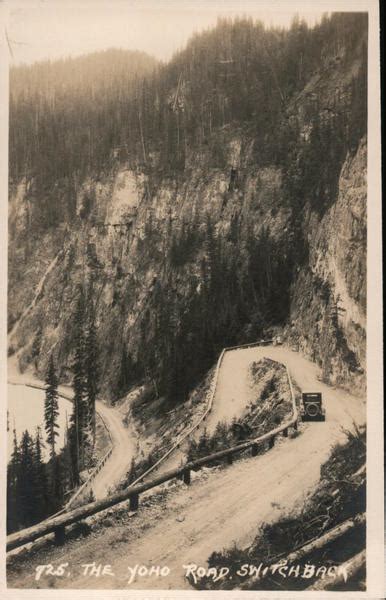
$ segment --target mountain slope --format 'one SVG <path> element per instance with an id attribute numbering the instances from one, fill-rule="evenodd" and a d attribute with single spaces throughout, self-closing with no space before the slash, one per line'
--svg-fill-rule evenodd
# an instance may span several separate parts
<path id="1" fill-rule="evenodd" d="M 231 546 L 234 541 L 241 547 L 252 542 L 260 524 L 273 521 L 302 503 L 307 492 L 313 489 L 320 476 L 320 466 L 329 456 L 332 446 L 346 437 L 342 428 L 349 429 L 364 422 L 365 412 L 362 401 L 344 392 L 319 383 L 319 369 L 311 362 L 285 347 L 263 347 L 231 352 L 228 368 L 242 380 L 251 362 L 264 356 L 287 363 L 294 380 L 304 389 L 317 389 L 322 392 L 326 411 L 326 422 L 303 424 L 300 436 L 278 440 L 274 448 L 262 456 L 246 459 L 204 477 L 195 478 L 188 490 L 183 484 L 162 494 L 162 500 L 155 496 L 140 500 L 140 510 L 135 517 L 128 518 L 127 506 L 104 519 L 110 520 L 108 526 L 95 531 L 94 535 L 69 543 L 63 548 L 49 548 L 51 563 L 68 561 L 71 578 L 60 579 L 57 583 L 61 587 L 127 588 L 130 573 L 127 566 L 144 565 L 149 568 L 153 565 L 168 566 L 171 572 L 167 577 L 141 576 L 132 581 L 129 587 L 146 589 L 189 588 L 182 566 L 194 563 L 202 567 L 213 550 Z M 7 584 L 19 587 L 45 587 L 54 581 L 50 576 L 42 578 L 38 584 L 34 580 L 34 566 L 42 563 L 42 556 L 38 553 L 10 565 Z M 79 565 L 88 562 L 105 563 L 105 549 L 109 547 L 109 562 L 115 575 L 89 579 L 85 578 Z"/>
<path id="2" fill-rule="evenodd" d="M 97 147 L 90 142 L 91 156 L 84 150 L 80 163 L 68 165 L 65 177 L 47 171 L 47 165 L 14 177 L 10 191 L 9 313 L 10 329 L 19 318 L 20 324 L 10 337 L 10 353 L 17 352 L 22 370 L 34 362 L 38 373 L 43 374 L 50 353 L 54 352 L 62 381 L 71 380 L 74 312 L 80 288 L 95 312 L 104 395 L 114 401 L 140 380 L 148 385 L 150 405 L 158 395 L 162 412 L 184 399 L 212 364 L 223 346 L 257 339 L 273 326 L 285 328 L 285 335 L 323 366 L 323 377 L 363 391 L 365 360 L 365 187 L 363 177 L 366 166 L 366 52 L 367 24 L 365 16 L 335 14 L 312 30 L 297 21 L 289 32 L 265 29 L 246 20 L 220 22 L 216 29 L 194 37 L 184 50 L 154 73 L 133 80 L 131 92 L 125 95 L 111 83 L 106 110 L 112 110 L 119 130 Z M 37 285 L 60 251 L 59 259 L 44 281 L 44 288 L 33 302 Z M 49 163 L 52 146 L 42 132 L 40 149 Z M 355 269 L 348 268 L 350 251 L 355 253 Z M 56 123 L 56 108 L 52 107 L 50 126 Z M 33 307 L 20 319 L 31 300 Z M 83 107 L 88 97 L 82 92 Z"/>

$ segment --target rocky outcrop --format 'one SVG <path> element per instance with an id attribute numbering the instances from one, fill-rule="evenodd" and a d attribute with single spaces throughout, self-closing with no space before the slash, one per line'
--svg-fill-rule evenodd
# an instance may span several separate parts
<path id="1" fill-rule="evenodd" d="M 288 228 L 289 210 L 280 203 L 281 174 L 279 169 L 267 168 L 256 171 L 239 170 L 239 182 L 236 189 L 229 191 L 230 163 L 222 170 L 203 167 L 192 170 L 183 182 L 165 181 L 154 191 L 148 191 L 152 182 L 141 173 L 121 169 L 102 182 L 86 182 L 79 192 L 77 202 L 77 219 L 69 226 L 46 235 L 45 243 L 27 237 L 23 220 L 15 221 L 11 242 L 25 258 L 25 268 L 21 275 L 19 260 L 12 254 L 10 262 L 10 322 L 18 325 L 10 330 L 10 352 L 17 352 L 22 369 L 34 360 L 34 344 L 36 337 L 43 333 L 36 365 L 41 376 L 45 372 L 47 357 L 53 351 L 62 369 L 61 377 L 65 379 L 71 370 L 72 334 L 71 326 L 80 285 L 85 287 L 90 299 L 96 304 L 96 321 L 101 347 L 101 364 L 105 366 L 102 375 L 107 387 L 118 378 L 123 347 L 135 355 L 141 342 L 141 331 L 145 328 L 149 340 L 157 317 L 152 311 L 155 291 L 172 287 L 174 299 L 182 306 L 188 303 L 192 288 L 199 294 L 202 282 L 201 263 L 207 252 L 204 240 L 208 219 L 213 225 L 215 238 L 227 241 L 238 227 L 237 243 L 230 243 L 229 249 L 241 247 L 246 243 L 246 231 L 252 231 L 256 235 L 268 226 L 273 240 L 285 239 Z M 195 246 L 179 265 L 170 265 L 169 258 L 172 244 L 181 237 L 187 227 L 191 232 L 191 242 Z M 11 200 L 11 213 L 22 203 L 20 192 Z M 231 139 L 229 145 L 231 156 L 238 139 Z M 29 281 L 28 273 L 34 273 L 30 286 L 24 285 Z M 87 205 L 86 198 L 92 198 L 92 203 Z M 30 246 L 29 254 L 25 249 L 27 242 Z"/>
<path id="2" fill-rule="evenodd" d="M 103 391 L 112 401 L 125 393 L 131 382 L 146 379 L 161 396 L 171 389 L 179 389 L 182 398 L 213 364 L 222 346 L 256 340 L 273 326 L 284 328 L 286 339 L 322 366 L 324 379 L 363 392 L 365 377 L 366 283 L 366 143 L 349 123 L 356 105 L 354 78 L 358 76 L 363 59 L 359 45 L 356 51 L 344 53 L 320 65 L 301 91 L 287 100 L 279 121 L 263 139 L 259 139 L 253 121 L 242 126 L 229 122 L 211 131 L 211 139 L 185 150 L 184 167 L 174 171 L 152 164 L 150 155 L 146 165 L 117 159 L 108 172 L 76 183 L 69 211 L 59 185 L 50 192 L 45 212 L 38 205 L 33 179 L 22 181 L 11 190 L 9 217 L 9 353 L 16 353 L 22 370 L 32 363 L 40 376 L 44 376 L 49 355 L 53 352 L 63 381 L 71 379 L 75 311 L 80 288 L 95 313 Z M 39 219 L 53 205 L 60 208 L 41 226 Z M 182 369 L 187 373 L 183 381 L 178 377 Z"/>
<path id="3" fill-rule="evenodd" d="M 367 193 L 366 182 L 367 160 L 367 144 L 364 138 L 355 154 L 347 156 L 342 168 L 339 180 L 339 193 L 336 201 L 320 220 L 314 212 L 308 215 L 307 232 L 309 247 L 309 261 L 301 270 L 292 287 L 290 324 L 287 328 L 288 339 L 321 365 L 325 379 L 333 383 L 346 385 L 358 393 L 363 392 L 365 384 L 366 346 L 366 211 Z"/>

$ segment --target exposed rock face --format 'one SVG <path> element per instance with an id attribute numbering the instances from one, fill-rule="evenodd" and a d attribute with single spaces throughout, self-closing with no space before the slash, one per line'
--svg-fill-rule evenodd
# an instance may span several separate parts
<path id="1" fill-rule="evenodd" d="M 97 323 L 102 355 L 101 363 L 107 365 L 103 377 L 110 381 L 117 378 L 123 345 L 127 343 L 134 355 L 143 327 L 149 340 L 157 317 L 151 312 L 154 290 L 161 287 L 164 292 L 171 287 L 174 299 L 184 306 L 193 288 L 200 294 L 201 276 L 201 261 L 208 251 L 204 242 L 198 246 L 187 260 L 171 269 L 167 256 L 174 238 L 179 235 L 186 224 L 204 237 L 207 219 L 214 224 L 216 237 L 227 240 L 236 221 L 240 224 L 240 241 L 229 248 L 235 251 L 245 243 L 247 224 L 257 234 L 263 228 L 269 226 L 273 240 L 285 240 L 290 211 L 280 203 L 281 176 L 279 169 L 267 168 L 244 174 L 238 189 L 228 192 L 230 166 L 221 171 L 203 167 L 190 172 L 190 177 L 181 182 L 166 181 L 148 197 L 149 182 L 143 175 L 126 170 L 120 170 L 105 181 L 92 186 L 89 181 L 78 194 L 77 220 L 67 227 L 61 227 L 43 240 L 28 240 L 24 219 L 14 217 L 11 244 L 17 246 L 10 256 L 10 322 L 17 322 L 10 335 L 10 344 L 13 350 L 21 349 L 19 357 L 22 368 L 32 361 L 34 340 L 39 330 L 44 330 L 38 366 L 40 373 L 44 372 L 48 354 L 53 350 L 63 368 L 62 376 L 69 371 L 72 339 L 71 324 L 79 286 L 85 285 L 96 306 Z M 94 189 L 93 204 L 87 216 L 83 216 L 85 195 L 90 195 L 90 186 Z M 20 213 L 23 201 L 19 194 L 11 199 L 11 214 Z M 20 254 L 25 258 L 25 271 L 20 275 Z M 29 254 L 24 247 L 27 243 L 33 248 Z M 238 140 L 231 140 L 231 153 Z M 33 285 L 24 287 L 31 280 Z"/>
<path id="2" fill-rule="evenodd" d="M 358 73 L 361 62 L 359 50 L 323 64 L 296 97 L 289 99 L 277 128 L 290 151 L 282 157 L 278 141 L 277 157 L 261 158 L 261 148 L 267 140 L 257 139 L 253 123 L 242 128 L 226 124 L 213 133 L 212 146 L 220 149 L 214 161 L 208 144 L 187 152 L 184 169 L 172 174 L 131 166 L 118 161 L 108 174 L 79 184 L 71 201 L 77 206 L 68 219 L 64 207 L 59 220 L 49 227 L 41 227 L 34 206 L 35 194 L 33 180 L 23 180 L 11 190 L 9 207 L 9 353 L 17 352 L 21 369 L 32 363 L 40 376 L 44 375 L 49 355 L 53 352 L 63 381 L 71 379 L 74 314 L 80 287 L 94 306 L 100 354 L 102 392 L 113 400 L 129 388 L 124 373 L 131 370 L 133 378 L 150 380 L 155 372 L 155 390 L 173 363 L 175 371 L 168 385 L 182 390 L 183 398 L 186 390 L 176 375 L 180 369 L 189 369 L 188 382 L 196 382 L 213 363 L 221 346 L 258 339 L 271 326 L 285 327 L 286 340 L 321 364 L 325 380 L 349 386 L 360 394 L 364 390 L 365 372 L 366 288 L 366 138 L 346 152 L 335 141 L 337 114 L 350 112 L 351 81 Z M 49 197 L 49 202 L 65 206 L 60 188 Z M 191 368 L 191 358 L 200 354 L 199 365 Z M 332 155 L 326 158 L 321 150 L 322 142 Z"/>
<path id="3" fill-rule="evenodd" d="M 287 327 L 288 337 L 322 366 L 325 378 L 334 383 L 348 385 L 353 391 L 362 392 L 365 384 L 366 336 L 366 199 L 367 144 L 364 138 L 355 155 L 347 157 L 342 168 L 339 180 L 339 193 L 336 201 L 320 220 L 310 212 L 307 227 L 309 246 L 309 262 L 301 270 L 292 288 L 291 311 L 291 324 Z"/>
<path id="4" fill-rule="evenodd" d="M 118 378 L 122 349 L 125 343 L 134 354 L 140 341 L 140 329 L 146 327 L 150 341 L 155 317 L 150 311 L 155 287 L 172 284 L 174 293 L 184 305 L 193 286 L 200 292 L 200 261 L 205 254 L 205 247 L 198 248 L 189 262 L 170 274 L 166 257 L 174 234 L 181 231 L 182 223 L 194 223 L 198 230 L 203 229 L 208 215 L 216 227 L 217 236 L 226 239 L 235 220 L 240 223 L 240 240 L 235 250 L 245 243 L 246 222 L 252 223 L 256 236 L 263 226 L 270 228 L 272 239 L 289 247 L 292 239 L 290 212 L 281 200 L 281 174 L 279 169 L 266 168 L 246 174 L 239 190 L 228 192 L 229 170 L 196 170 L 183 184 L 165 183 L 149 198 L 147 194 L 147 181 L 144 175 L 122 170 L 106 181 L 95 186 L 95 200 L 90 214 L 67 228 L 62 227 L 35 244 L 29 255 L 20 240 L 31 243 L 25 235 L 25 220 L 14 218 L 14 237 L 10 242 L 16 253 L 10 255 L 10 312 L 31 306 L 21 319 L 11 336 L 13 349 L 21 349 L 20 360 L 22 367 L 32 361 L 34 340 L 39 330 L 43 330 L 41 352 L 37 362 L 39 371 L 43 374 L 48 354 L 54 349 L 65 377 L 71 365 L 71 321 L 75 308 L 77 287 L 86 281 L 97 308 L 97 325 L 105 370 L 102 375 L 107 388 Z M 362 391 L 365 365 L 366 285 L 366 141 L 363 140 L 355 156 L 346 158 L 340 176 L 338 197 L 322 218 L 308 208 L 304 225 L 309 247 L 308 263 L 302 266 L 291 287 L 291 306 L 290 323 L 286 329 L 289 341 L 322 365 L 325 377 L 336 383 L 350 383 Z M 21 213 L 21 190 L 11 202 L 12 214 Z M 20 253 L 25 257 L 24 278 L 19 273 Z M 81 210 L 86 185 L 78 199 L 78 214 Z M 334 308 L 339 307 L 338 322 L 334 326 Z M 31 278 L 35 285 L 26 287 Z"/>

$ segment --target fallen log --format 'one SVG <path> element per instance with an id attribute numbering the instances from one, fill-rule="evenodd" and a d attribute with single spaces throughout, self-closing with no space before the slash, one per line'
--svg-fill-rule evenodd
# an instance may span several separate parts
<path id="1" fill-rule="evenodd" d="M 324 579 L 320 579 L 311 586 L 304 591 L 317 591 L 326 590 L 332 586 L 341 585 L 339 584 L 345 583 L 355 575 L 356 575 L 365 563 L 366 557 L 366 551 L 362 550 L 352 558 L 345 562 L 340 565 L 340 569 L 341 573 L 334 579 L 328 578 Z M 344 577 L 344 573 L 348 574 L 348 578 L 346 582 Z"/>
<path id="2" fill-rule="evenodd" d="M 349 531 L 356 527 L 365 523 L 366 519 L 365 513 L 362 513 L 341 523 L 333 528 L 323 535 L 307 543 L 295 551 L 286 556 L 282 556 L 280 560 L 284 561 L 287 566 L 299 561 L 314 551 L 322 549 L 323 547 L 339 538 Z M 264 574 L 262 574 L 258 577 L 254 577 L 251 579 L 257 579 L 260 581 L 266 577 L 269 577 L 271 574 L 269 570 Z M 277 557 L 269 562 L 269 564 L 273 564 L 278 561 L 278 557 Z"/>
<path id="3" fill-rule="evenodd" d="M 286 557 L 288 563 L 292 563 L 301 559 L 314 551 L 322 548 L 326 545 L 334 541 L 355 527 L 364 524 L 366 520 L 365 514 L 361 513 L 355 517 L 351 518 L 336 526 L 321 536 L 303 546 Z"/>
<path id="4" fill-rule="evenodd" d="M 147 483 L 138 483 L 168 455 L 175 448 L 181 443 L 181 439 L 156 463 L 144 473 L 125 490 L 110 497 L 89 503 L 69 512 L 60 511 L 53 516 L 33 526 L 14 533 L 7 536 L 6 548 L 7 552 L 31 542 L 50 533 L 55 533 L 55 538 L 61 542 L 65 532 L 66 527 L 106 509 L 139 495 L 171 479 L 184 475 L 185 472 L 199 468 L 215 460 L 226 458 L 231 465 L 233 453 L 241 452 L 264 442 L 268 441 L 272 447 L 276 435 L 286 430 L 291 426 L 297 429 L 298 413 L 290 375 L 286 366 L 290 389 L 293 408 L 293 415 L 290 420 L 271 431 L 259 437 L 215 453 L 192 462 L 187 463 L 182 467 L 169 471 Z M 217 372 L 223 356 L 226 350 L 224 348 L 217 363 Z M 211 404 L 216 385 L 215 383 L 210 402 Z M 256 343 L 245 346 L 256 346 L 262 344 Z M 196 425 L 183 437 L 186 438 Z M 203 416 L 209 412 L 211 406 L 209 406 Z"/>
<path id="5" fill-rule="evenodd" d="M 110 497 L 87 504 L 70 512 L 62 514 L 54 518 L 50 518 L 32 527 L 14 533 L 7 536 L 7 542 L 6 547 L 8 551 L 32 541 L 53 532 L 59 528 L 68 526 L 122 502 L 128 500 L 136 494 L 140 494 L 175 477 L 184 470 L 184 467 L 169 471 L 150 482 L 129 487 L 125 490 Z"/>

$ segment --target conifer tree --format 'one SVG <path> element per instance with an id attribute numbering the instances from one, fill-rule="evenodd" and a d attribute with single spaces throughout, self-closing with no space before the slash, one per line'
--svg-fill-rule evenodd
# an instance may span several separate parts
<path id="1" fill-rule="evenodd" d="M 51 498 L 51 504 L 50 511 L 56 512 L 62 505 L 63 501 L 65 488 L 65 484 L 63 476 L 63 462 L 61 454 L 56 457 L 55 462 L 54 478 L 52 487 L 54 492 Z"/>
<path id="2" fill-rule="evenodd" d="M 20 523 L 23 527 L 27 527 L 35 521 L 36 509 L 34 478 L 34 448 L 33 441 L 27 429 L 23 434 L 20 445 L 20 468 L 17 483 L 17 490 L 18 500 L 20 504 Z"/>
<path id="3" fill-rule="evenodd" d="M 44 407 L 45 429 L 47 435 L 46 440 L 50 448 L 50 459 L 54 461 L 56 456 L 55 446 L 56 444 L 56 439 L 59 435 L 58 430 L 59 427 L 58 422 L 59 409 L 58 402 L 58 393 L 57 389 L 58 383 L 54 365 L 53 356 L 51 355 L 50 357 L 46 380 L 45 406 Z"/>
<path id="4" fill-rule="evenodd" d="M 71 418 L 71 425 L 70 438 L 74 480 L 77 485 L 79 472 L 86 467 L 91 458 L 95 439 L 95 404 L 98 387 L 98 357 L 95 326 L 95 321 L 93 308 L 91 308 L 88 320 L 86 316 L 86 306 L 85 297 L 82 289 L 80 289 L 77 306 L 74 317 L 74 341 L 75 351 L 73 363 L 73 386 L 74 394 L 73 398 L 74 408 Z"/>
<path id="5" fill-rule="evenodd" d="M 87 428 L 90 430 L 92 438 L 92 447 L 95 442 L 95 404 L 98 391 L 99 370 L 98 369 L 98 357 L 97 342 L 95 324 L 94 310 L 91 309 L 86 331 L 85 340 L 85 397 L 87 416 Z"/>
<path id="6" fill-rule="evenodd" d="M 56 484 L 58 463 L 56 453 L 56 439 L 59 434 L 58 415 L 59 417 L 58 394 L 57 388 L 58 384 L 53 357 L 51 354 L 46 379 L 46 388 L 44 413 L 46 437 L 46 441 L 50 449 L 49 454 L 50 478 L 48 486 L 49 489 L 50 503 L 56 503 Z"/>
<path id="7" fill-rule="evenodd" d="M 68 432 L 69 448 L 71 464 L 71 475 L 72 487 L 75 487 L 79 485 L 79 473 L 80 469 L 79 458 L 78 433 L 77 428 L 76 413 L 75 402 L 73 405 L 73 411 L 70 417 L 71 424 Z"/>
<path id="8" fill-rule="evenodd" d="M 85 310 L 85 306 L 83 290 L 80 290 L 77 306 L 74 319 L 74 338 L 75 352 L 73 366 L 73 387 L 74 393 L 73 400 L 74 408 L 71 418 L 71 422 L 73 426 L 73 431 L 71 436 L 73 451 L 75 478 L 77 481 L 79 472 L 83 468 L 84 460 L 84 440 L 85 410 L 85 388 L 84 365 L 84 338 L 83 329 Z"/>
<path id="9" fill-rule="evenodd" d="M 20 456 L 18 444 L 17 439 L 16 429 L 14 427 L 13 432 L 13 450 L 11 458 L 11 462 L 14 468 L 15 472 L 16 474 L 20 463 Z"/>
<path id="10" fill-rule="evenodd" d="M 65 489 L 69 490 L 73 489 L 76 484 L 74 473 L 74 469 L 72 449 L 72 430 L 73 429 L 69 428 L 67 414 L 66 412 L 66 419 L 64 437 L 64 444 L 62 454 L 62 474 L 64 482 Z"/>
<path id="11" fill-rule="evenodd" d="M 45 518 L 47 511 L 47 499 L 48 487 L 46 467 L 43 461 L 42 452 L 43 443 L 41 434 L 40 427 L 37 427 L 34 444 L 33 466 L 34 470 L 34 498 L 36 506 L 36 520 L 39 521 Z"/>
<path id="12" fill-rule="evenodd" d="M 20 518 L 20 505 L 17 486 L 20 472 L 20 454 L 17 439 L 16 430 L 13 428 L 13 450 L 7 470 L 7 534 L 8 534 L 17 529 Z"/>

